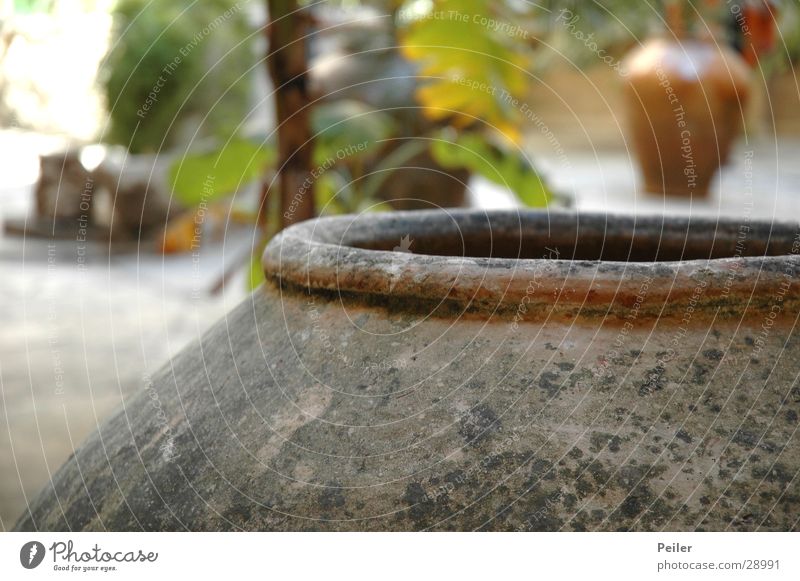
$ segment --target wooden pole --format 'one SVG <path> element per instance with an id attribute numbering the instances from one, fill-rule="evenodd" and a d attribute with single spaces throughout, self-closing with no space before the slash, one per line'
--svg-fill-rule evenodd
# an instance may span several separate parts
<path id="1" fill-rule="evenodd" d="M 306 31 L 309 21 L 308 15 L 299 10 L 297 0 L 267 0 L 270 21 L 267 27 L 269 46 L 267 65 L 275 90 L 276 114 L 278 126 L 278 179 L 280 195 L 281 224 L 284 228 L 294 223 L 315 217 L 313 183 L 306 182 L 311 176 L 313 144 L 311 140 L 310 111 L 311 98 L 307 70 L 306 45 Z M 261 211 L 267 211 L 264 203 Z"/>

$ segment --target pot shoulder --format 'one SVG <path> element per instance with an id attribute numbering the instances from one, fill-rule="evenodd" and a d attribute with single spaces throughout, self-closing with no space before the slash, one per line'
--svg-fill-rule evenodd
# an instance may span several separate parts
<path id="1" fill-rule="evenodd" d="M 553 320 L 436 316 L 353 302 L 328 294 L 307 294 L 268 283 L 175 359 L 76 452 L 16 527 L 23 530 L 467 530 L 636 530 L 718 528 L 786 530 L 800 510 L 797 497 L 784 494 L 800 464 L 796 447 L 792 447 L 792 379 L 798 372 L 797 341 L 778 328 L 753 355 L 758 325 L 700 323 L 688 333 L 678 324 L 641 321 L 631 328 L 620 322 Z M 752 518 L 744 521 L 738 509 L 718 499 L 740 497 Z M 786 355 L 783 366 L 773 370 L 766 355 L 780 348 Z"/>

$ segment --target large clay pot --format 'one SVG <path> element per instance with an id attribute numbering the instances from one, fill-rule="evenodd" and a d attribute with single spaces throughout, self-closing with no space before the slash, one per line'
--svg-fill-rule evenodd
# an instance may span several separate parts
<path id="1" fill-rule="evenodd" d="M 798 416 L 800 412 L 800 343 L 794 329 L 798 314 L 798 232 L 796 226 L 699 220 L 639 218 L 528 212 L 434 211 L 320 219 L 292 227 L 270 242 L 263 259 L 268 281 L 198 342 L 179 355 L 71 458 L 16 526 L 21 529 L 361 530 L 476 529 L 501 530 L 786 530 L 800 527 Z"/>
<path id="2" fill-rule="evenodd" d="M 725 45 L 703 40 L 678 40 L 656 39 L 647 42 L 626 58 L 627 80 L 625 85 L 630 137 L 641 167 L 646 191 L 673 196 L 705 196 L 716 170 L 727 161 L 731 147 L 741 128 L 749 95 L 748 72 L 744 60 Z"/>

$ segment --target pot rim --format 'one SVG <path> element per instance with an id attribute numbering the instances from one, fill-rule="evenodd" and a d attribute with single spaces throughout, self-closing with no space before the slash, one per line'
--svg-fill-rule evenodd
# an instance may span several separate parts
<path id="1" fill-rule="evenodd" d="M 538 305 L 548 310 L 587 314 L 610 311 L 612 305 L 636 308 L 637 313 L 665 315 L 687 308 L 723 308 L 739 312 L 746 308 L 764 308 L 773 302 L 800 299 L 796 280 L 800 272 L 800 230 L 797 225 L 776 222 L 688 217 L 621 215 L 550 210 L 443 210 L 402 211 L 319 218 L 293 225 L 276 236 L 265 249 L 261 262 L 267 279 L 308 292 L 332 292 L 357 298 L 400 299 L 453 304 L 472 310 L 511 311 Z M 460 237 L 463 250 L 472 238 L 520 237 L 520 247 L 545 241 L 544 227 L 548 237 L 561 236 L 559 245 L 573 235 L 573 254 L 569 259 L 555 247 L 556 257 L 538 258 L 415 253 L 414 239 L 436 243 Z M 685 248 L 709 248 L 711 258 L 657 261 L 574 259 L 580 236 L 602 236 L 601 251 L 612 232 L 618 241 L 629 237 L 631 252 L 658 239 L 657 249 L 683 243 Z M 746 255 L 725 254 L 745 230 Z M 410 237 L 410 253 L 382 249 L 393 242 L 401 244 L 404 236 Z"/>

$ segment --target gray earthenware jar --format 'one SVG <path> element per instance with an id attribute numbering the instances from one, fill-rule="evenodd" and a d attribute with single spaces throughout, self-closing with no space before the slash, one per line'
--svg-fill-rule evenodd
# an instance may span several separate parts
<path id="1" fill-rule="evenodd" d="M 440 211 L 321 219 L 291 227 L 271 242 L 262 258 L 268 281 L 192 346 L 182 352 L 75 453 L 17 523 L 19 530 L 125 530 L 791 530 L 800 527 L 800 447 L 798 443 L 800 343 L 794 330 L 798 314 L 798 228 L 792 225 L 531 212 Z"/>

